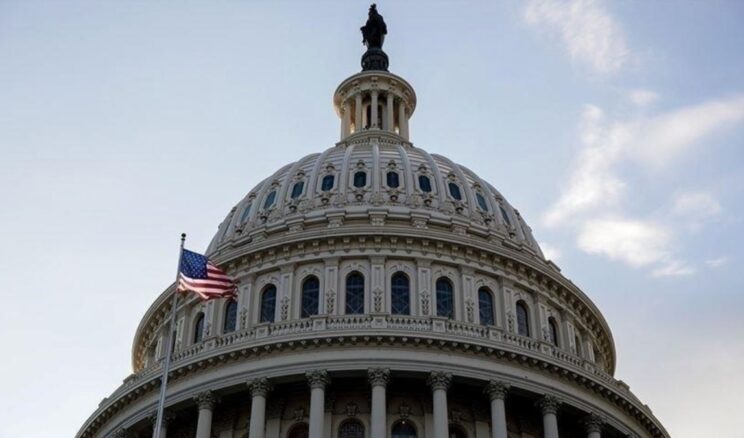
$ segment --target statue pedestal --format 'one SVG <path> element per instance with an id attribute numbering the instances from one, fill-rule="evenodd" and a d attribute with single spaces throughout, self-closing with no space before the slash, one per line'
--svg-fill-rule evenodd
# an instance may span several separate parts
<path id="1" fill-rule="evenodd" d="M 388 71 L 389 60 L 387 55 L 382 49 L 378 48 L 369 48 L 363 55 L 361 60 L 362 70 L 365 71 L 375 70 Z"/>

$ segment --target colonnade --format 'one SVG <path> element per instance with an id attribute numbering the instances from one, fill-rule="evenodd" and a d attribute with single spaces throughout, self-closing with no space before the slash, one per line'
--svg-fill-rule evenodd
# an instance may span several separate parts
<path id="1" fill-rule="evenodd" d="M 387 429 L 387 409 L 386 390 L 391 376 L 388 368 L 370 368 L 368 372 L 368 378 L 371 388 L 370 438 L 386 438 L 388 434 Z M 427 381 L 432 393 L 433 438 L 449 438 L 449 428 L 447 394 L 452 382 L 452 374 L 444 372 L 436 371 L 429 374 Z M 323 438 L 325 427 L 325 392 L 330 379 L 326 370 L 311 370 L 305 374 L 310 391 L 309 438 Z M 249 429 L 249 438 L 266 438 L 266 417 L 267 397 L 274 387 L 267 378 L 260 378 L 247 383 L 252 399 Z M 492 380 L 485 385 L 484 392 L 490 399 L 491 429 L 491 438 L 508 438 L 505 401 L 511 385 L 500 381 Z M 220 399 L 211 391 L 206 391 L 195 395 L 194 400 L 198 407 L 196 438 L 211 438 L 213 411 Z M 559 438 L 557 415 L 561 402 L 556 396 L 546 394 L 535 403 L 542 415 L 544 438 Z M 599 415 L 591 413 L 583 421 L 587 438 L 600 438 L 604 420 Z M 165 416 L 162 425 L 160 438 L 166 438 L 169 416 Z"/>
<path id="2" fill-rule="evenodd" d="M 341 136 L 342 140 L 353 133 L 362 131 L 364 129 L 380 129 L 390 132 L 395 132 L 396 122 L 395 114 L 397 114 L 397 120 L 398 134 L 407 140 L 409 136 L 408 117 L 406 103 L 402 98 L 398 97 L 391 91 L 387 91 L 383 94 L 378 90 L 371 90 L 366 98 L 360 91 L 352 98 L 347 99 L 341 106 Z M 368 121 L 364 109 L 368 104 L 370 112 Z M 379 110 L 383 107 L 384 117 L 380 117 Z M 354 117 L 352 122 L 352 113 Z M 397 102 L 397 110 L 395 107 Z"/>

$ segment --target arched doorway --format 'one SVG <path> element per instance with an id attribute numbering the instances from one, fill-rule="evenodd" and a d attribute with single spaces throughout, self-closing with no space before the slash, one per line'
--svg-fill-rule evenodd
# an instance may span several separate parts
<path id="1" fill-rule="evenodd" d="M 299 423 L 292 426 L 286 438 L 308 438 L 309 434 L 309 427 L 307 423 Z"/>

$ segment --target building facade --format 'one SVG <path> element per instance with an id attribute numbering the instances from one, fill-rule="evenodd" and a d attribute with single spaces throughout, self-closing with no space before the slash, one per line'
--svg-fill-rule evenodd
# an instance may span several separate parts
<path id="1" fill-rule="evenodd" d="M 524 438 L 624 437 L 663 438 L 670 436 L 648 408 L 614 375 L 616 356 L 610 328 L 592 301 L 544 257 L 528 225 L 496 188 L 462 165 L 413 145 L 408 124 L 416 108 L 416 94 L 408 81 L 387 71 L 387 56 L 380 58 L 381 47 L 362 72 L 345 79 L 334 92 L 334 104 L 340 120 L 340 139 L 333 147 L 284 166 L 256 186 L 229 212 L 208 248 L 207 255 L 239 282 L 238 298 L 202 302 L 192 295 L 179 298 L 174 352 L 161 437 L 236 438 Z M 157 297 L 140 322 L 133 344 L 133 372 L 98 408 L 79 430 L 78 437 L 152 437 L 174 284 Z"/>

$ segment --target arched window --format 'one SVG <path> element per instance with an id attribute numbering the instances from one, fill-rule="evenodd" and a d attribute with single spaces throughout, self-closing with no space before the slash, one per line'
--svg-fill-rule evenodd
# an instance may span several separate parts
<path id="1" fill-rule="evenodd" d="M 436 282 L 436 298 L 437 316 L 441 316 L 449 318 L 454 318 L 454 298 L 453 296 L 454 292 L 452 283 L 447 278 L 441 277 Z"/>
<path id="2" fill-rule="evenodd" d="M 333 188 L 335 179 L 334 175 L 327 175 L 323 177 L 321 184 L 321 191 L 329 191 Z"/>
<path id="3" fill-rule="evenodd" d="M 301 317 L 306 318 L 319 313 L 319 291 L 320 284 L 318 278 L 314 276 L 311 276 L 304 280 L 302 285 L 301 304 Z"/>
<path id="4" fill-rule="evenodd" d="M 361 188 L 365 187 L 366 185 L 366 172 L 362 171 L 361 171 L 354 173 L 353 183 L 354 187 Z"/>
<path id="5" fill-rule="evenodd" d="M 500 211 L 503 219 L 506 225 L 507 224 L 508 226 L 512 226 L 512 224 L 508 214 L 504 208 L 502 207 L 504 206 L 499 206 Z"/>
<path id="6" fill-rule="evenodd" d="M 348 419 L 341 424 L 338 431 L 338 438 L 364 438 L 365 434 L 365 429 L 363 424 L 359 420 L 355 419 Z"/>
<path id="7" fill-rule="evenodd" d="M 529 321 L 528 311 L 526 305 L 523 301 L 519 301 L 516 305 L 517 323 L 517 334 L 524 336 L 530 336 Z"/>
<path id="8" fill-rule="evenodd" d="M 494 308 L 493 295 L 488 288 L 483 287 L 478 290 L 479 310 L 480 323 L 483 325 L 494 325 Z"/>
<path id="9" fill-rule="evenodd" d="M 430 193 L 432 191 L 431 182 L 428 176 L 423 175 L 419 175 L 418 180 L 419 182 L 419 186 L 422 191 L 426 193 Z"/>
<path id="10" fill-rule="evenodd" d="M 402 420 L 395 423 L 392 428 L 391 433 L 391 438 L 417 438 L 417 433 L 415 428 L 411 423 L 404 420 Z"/>
<path id="11" fill-rule="evenodd" d="M 393 275 L 391 279 L 391 314 L 410 315 L 410 282 L 408 276 L 402 272 L 398 272 Z"/>
<path id="12" fill-rule="evenodd" d="M 449 427 L 449 438 L 467 438 L 467 435 L 463 429 L 458 425 L 451 424 Z"/>
<path id="13" fill-rule="evenodd" d="M 399 187 L 399 176 L 397 172 L 388 172 L 386 176 L 386 178 L 387 186 L 391 188 L 395 188 Z"/>
<path id="14" fill-rule="evenodd" d="M 276 191 L 272 191 L 266 198 L 264 203 L 263 208 L 266 209 L 272 206 L 273 206 L 276 196 Z"/>
<path id="15" fill-rule="evenodd" d="M 558 325 L 554 317 L 550 316 L 548 320 L 549 329 L 550 341 L 553 345 L 558 346 L 558 342 L 559 338 L 558 333 Z"/>
<path id="16" fill-rule="evenodd" d="M 476 199 L 478 204 L 481 209 L 485 211 L 489 211 L 488 206 L 486 200 L 483 195 L 479 192 L 476 192 Z"/>
<path id="17" fill-rule="evenodd" d="M 237 301 L 230 299 L 227 303 L 225 309 L 223 328 L 223 333 L 228 333 L 236 331 L 237 314 L 237 310 L 238 306 Z"/>
<path id="18" fill-rule="evenodd" d="M 204 313 L 200 312 L 195 319 L 193 337 L 193 343 L 198 343 L 202 341 L 203 337 L 204 325 L 205 317 Z"/>
<path id="19" fill-rule="evenodd" d="M 364 314 L 364 278 L 362 274 L 358 272 L 353 272 L 346 277 L 346 292 L 345 299 L 346 297 L 345 314 Z"/>
<path id="20" fill-rule="evenodd" d="M 292 199 L 295 199 L 302 195 L 304 188 L 304 181 L 299 181 L 294 184 L 294 185 L 292 189 L 291 196 Z"/>
<path id="21" fill-rule="evenodd" d="M 276 294 L 277 288 L 273 285 L 267 285 L 264 289 L 261 295 L 260 312 L 260 322 L 274 322 L 275 318 L 276 300 Z"/>
<path id="22" fill-rule="evenodd" d="M 252 203 L 249 203 L 245 208 L 241 216 L 240 221 L 241 223 L 245 222 L 248 218 L 249 217 L 252 205 Z"/>
<path id="23" fill-rule="evenodd" d="M 460 187 L 456 184 L 452 182 L 451 181 L 448 185 L 450 193 L 453 198 L 457 200 L 462 200 L 462 196 L 461 194 Z"/>
<path id="24" fill-rule="evenodd" d="M 288 434 L 288 438 L 308 438 L 309 434 L 309 425 L 306 423 L 296 423 L 290 430 Z"/>

